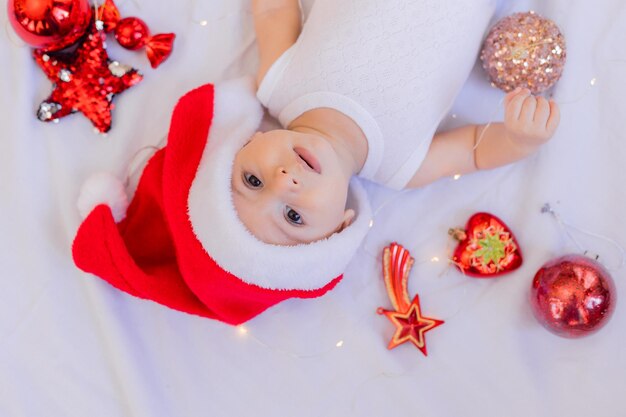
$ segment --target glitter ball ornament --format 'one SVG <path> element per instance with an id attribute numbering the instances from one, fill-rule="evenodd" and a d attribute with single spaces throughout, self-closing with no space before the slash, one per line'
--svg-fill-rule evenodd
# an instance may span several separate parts
<path id="1" fill-rule="evenodd" d="M 597 331 L 607 323 L 615 308 L 616 296 L 615 286 L 612 278 L 605 268 L 593 259 L 580 255 L 567 255 L 548 262 L 539 269 L 532 282 L 530 301 L 534 315 L 541 324 L 555 334 L 563 337 L 574 338 L 585 336 Z"/>
<path id="2" fill-rule="evenodd" d="M 499 20 L 490 31 L 483 45 L 480 57 L 483 65 L 493 85 L 507 92 L 514 90 L 516 87 L 527 88 L 534 94 L 544 91 L 554 85 L 561 75 L 566 61 L 566 51 L 565 40 L 559 29 L 553 21 L 542 17 L 532 11 L 524 13 L 517 13 Z"/>
<path id="3" fill-rule="evenodd" d="M 60 50 L 73 44 L 85 33 L 89 25 L 91 14 L 91 9 L 88 0 L 8 0 L 7 5 L 8 19 L 18 36 L 30 46 L 48 51 Z"/>

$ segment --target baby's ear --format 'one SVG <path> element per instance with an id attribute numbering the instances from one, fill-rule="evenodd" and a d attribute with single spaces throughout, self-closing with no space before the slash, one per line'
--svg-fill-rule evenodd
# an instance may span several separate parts
<path id="1" fill-rule="evenodd" d="M 356 215 L 355 211 L 352 209 L 346 209 L 344 213 L 343 220 L 339 231 L 341 231 L 348 227 L 353 221 Z"/>

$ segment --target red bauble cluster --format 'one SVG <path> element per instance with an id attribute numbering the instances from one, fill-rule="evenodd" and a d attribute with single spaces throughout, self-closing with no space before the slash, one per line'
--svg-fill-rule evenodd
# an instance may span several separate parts
<path id="1" fill-rule="evenodd" d="M 44 52 L 58 51 L 74 44 L 86 33 L 92 19 L 92 10 L 87 0 L 9 0 L 7 3 L 9 20 L 15 31 L 27 44 Z M 106 0 L 102 6 L 96 8 L 94 19 L 98 28 L 106 32 L 115 31 L 115 37 L 121 46 L 127 49 L 134 50 L 144 47 L 152 67 L 156 69 L 171 53 L 175 37 L 173 33 L 160 34 L 151 36 L 148 27 L 144 21 L 136 17 L 129 17 L 122 19 L 115 3 L 111 0 Z"/>
<path id="2" fill-rule="evenodd" d="M 536 273 L 532 282 L 530 302 L 533 313 L 539 322 L 550 331 L 562 337 L 576 338 L 592 334 L 602 328 L 609 320 L 615 307 L 616 297 L 615 285 L 609 272 L 597 261 L 582 255 L 570 254 L 552 260 L 543 265 Z M 466 275 L 479 278 L 490 278 L 511 272 L 521 266 L 522 262 L 521 250 L 513 234 L 504 222 L 492 214 L 486 213 L 475 213 L 468 221 L 465 229 L 457 228 L 449 230 L 449 234 L 456 238 L 459 242 L 451 258 L 452 263 Z"/>
<path id="3" fill-rule="evenodd" d="M 115 36 L 121 46 L 132 50 L 145 47 L 152 67 L 156 68 L 170 55 L 175 37 L 173 33 L 150 36 L 147 25 L 140 18 L 132 17 L 122 19 L 113 0 L 107 0 L 93 11 L 87 0 L 8 0 L 8 19 L 18 35 L 27 43 L 37 49 L 32 53 L 37 63 L 53 83 L 53 90 L 50 96 L 40 104 L 37 114 L 38 119 L 45 122 L 56 121 L 72 113 L 81 112 L 92 122 L 97 131 L 105 133 L 111 128 L 111 111 L 114 107 L 112 101 L 115 95 L 142 81 L 142 76 L 137 70 L 109 59 L 105 46 L 106 32 L 115 30 Z"/>

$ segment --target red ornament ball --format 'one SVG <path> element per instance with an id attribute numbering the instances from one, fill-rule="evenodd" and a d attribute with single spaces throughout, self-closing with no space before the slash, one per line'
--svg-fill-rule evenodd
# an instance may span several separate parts
<path id="1" fill-rule="evenodd" d="M 516 13 L 497 22 L 488 34 L 483 46 L 480 57 L 483 65 L 493 85 L 507 92 L 514 90 L 516 87 L 527 88 L 534 94 L 547 90 L 560 78 L 566 61 L 566 49 L 565 40 L 556 24 L 552 21 L 532 12 Z"/>
<path id="2" fill-rule="evenodd" d="M 54 51 L 62 49 L 76 43 L 84 34 L 89 26 L 92 13 L 88 0 L 9 0 L 7 4 L 9 21 L 17 34 L 22 40 L 31 46 L 46 51 Z"/>
<path id="3" fill-rule="evenodd" d="M 135 17 L 129 17 L 123 19 L 118 22 L 115 28 L 115 37 L 119 44 L 123 47 L 130 50 L 135 50 L 144 46 L 149 35 L 148 27 L 144 21 Z"/>
<path id="4" fill-rule="evenodd" d="M 548 262 L 539 269 L 533 280 L 531 290 L 531 304 L 534 315 L 541 324 L 556 335 L 569 338 L 576 338 L 588 335 L 597 331 L 605 325 L 614 311 L 616 299 L 616 292 L 613 279 L 603 266 L 594 260 L 582 255 L 567 255 Z"/>

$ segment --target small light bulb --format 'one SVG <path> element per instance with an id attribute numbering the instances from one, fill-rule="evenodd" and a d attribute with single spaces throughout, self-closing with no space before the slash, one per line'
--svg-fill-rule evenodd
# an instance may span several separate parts
<path id="1" fill-rule="evenodd" d="M 431 262 L 438 262 L 439 260 L 439 258 L 435 256 L 436 257 L 431 258 Z"/>
<path id="2" fill-rule="evenodd" d="M 248 330 L 243 326 L 239 326 L 237 327 L 238 329 L 239 333 L 243 335 L 247 334 Z"/>
<path id="3" fill-rule="evenodd" d="M 343 342 L 341 339 L 338 343 L 337 341 L 336 347 L 338 347 L 338 348 L 343 346 Z"/>
<path id="4" fill-rule="evenodd" d="M 461 176 L 460 174 L 455 174 L 453 177 L 454 180 L 457 180 L 462 177 Z"/>
<path id="5" fill-rule="evenodd" d="M 374 221 L 372 218 L 369 223 L 369 228 L 372 228 L 374 223 Z"/>
<path id="6" fill-rule="evenodd" d="M 208 25 L 208 21 L 207 20 L 203 20 L 198 23 L 202 26 L 206 26 Z"/>
<path id="7" fill-rule="evenodd" d="M 457 115 L 456 114 L 452 114 L 451 118 L 452 117 L 454 119 L 458 118 L 457 117 Z"/>
<path id="8" fill-rule="evenodd" d="M 595 77 L 593 78 L 592 78 L 590 82 L 591 86 L 594 86 L 596 83 L 597 79 Z"/>

